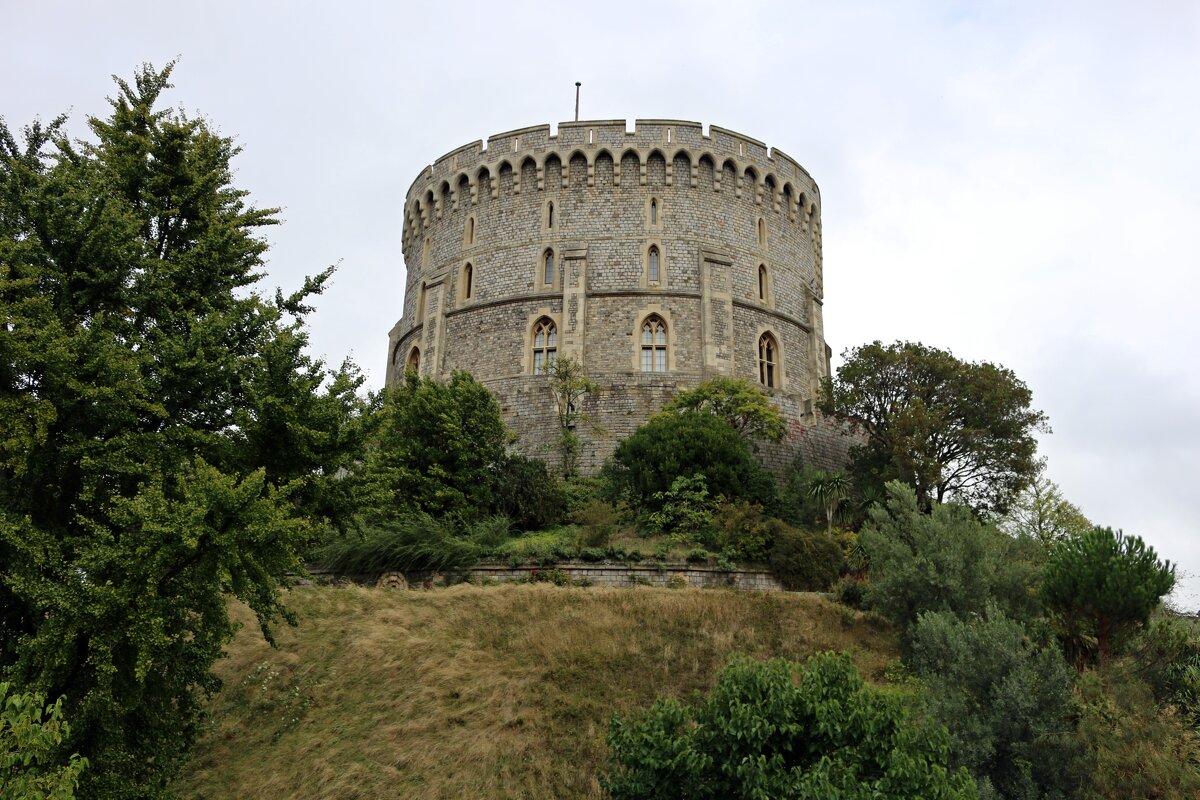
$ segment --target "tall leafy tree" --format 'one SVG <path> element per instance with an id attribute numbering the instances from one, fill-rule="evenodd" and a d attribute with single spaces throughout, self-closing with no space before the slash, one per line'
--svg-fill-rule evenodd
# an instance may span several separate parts
<path id="1" fill-rule="evenodd" d="M 1094 527 L 1077 506 L 1065 499 L 1058 485 L 1045 475 L 1046 459 L 1038 459 L 1036 472 L 1028 486 L 1017 495 L 1005 515 L 998 520 L 999 527 L 1012 536 L 1031 536 L 1048 547 L 1057 541 L 1073 535 L 1081 535 Z"/>
<path id="2" fill-rule="evenodd" d="M 1139 537 L 1097 526 L 1085 534 L 1063 540 L 1057 544 L 1046 567 L 1042 590 L 1046 605 L 1061 615 L 1070 633 L 1094 637 L 1101 665 L 1107 664 L 1114 643 L 1119 644 L 1131 633 L 1148 622 L 1151 613 L 1174 586 L 1176 572 L 1170 562 L 1160 562 L 1154 550 Z"/>
<path id="3" fill-rule="evenodd" d="M 350 506 L 335 479 L 361 440 L 358 377 L 350 365 L 335 373 L 304 355 L 306 298 L 320 292 L 331 272 L 319 274 L 291 296 L 265 297 L 256 290 L 267 245 L 257 231 L 276 222 L 274 209 L 255 209 L 232 183 L 231 160 L 239 150 L 202 120 L 157 107 L 172 70 L 144 66 L 132 84 L 120 80 L 107 119 L 89 119 L 93 140 L 73 143 L 64 133 L 63 120 L 28 126 L 19 137 L 0 122 L 0 606 L 0 672 L 36 693 L 64 699 L 72 727 L 63 752 L 77 751 L 91 762 L 80 786 L 80 797 L 138 798 L 162 795 L 196 734 L 201 699 L 219 684 L 209 669 L 234 631 L 225 607 L 231 595 L 251 606 L 268 637 L 273 622 L 286 615 L 278 591 L 286 573 L 300 567 L 296 549 L 314 530 L 313 521 L 338 523 Z"/>
<path id="4" fill-rule="evenodd" d="M 770 396 L 759 386 L 743 378 L 717 376 L 676 395 L 663 407 L 663 411 L 681 413 L 707 413 L 725 421 L 746 438 L 776 442 L 782 441 L 786 434 L 786 419 L 778 407 L 772 403 Z"/>
<path id="5" fill-rule="evenodd" d="M 948 352 L 909 341 L 884 345 L 878 341 L 848 351 L 835 378 L 827 380 L 820 406 L 824 412 L 852 423 L 865 434 L 865 443 L 851 450 L 854 466 L 861 483 L 878 487 L 888 480 L 899 479 L 912 485 L 923 508 L 954 497 L 979 512 L 1004 513 L 1012 499 L 1036 473 L 1034 432 L 1048 430 L 1045 414 L 1031 407 L 1032 393 L 1009 369 L 988 362 L 963 362 Z"/>

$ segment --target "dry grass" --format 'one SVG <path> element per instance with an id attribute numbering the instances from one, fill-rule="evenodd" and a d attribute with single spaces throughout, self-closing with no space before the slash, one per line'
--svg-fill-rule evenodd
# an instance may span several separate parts
<path id="1" fill-rule="evenodd" d="M 264 644 L 245 609 L 236 609 L 245 625 L 218 668 L 227 688 L 211 702 L 212 723 L 177 791 L 189 798 L 501 798 L 599 797 L 596 773 L 606 758 L 604 738 L 611 715 L 645 707 L 658 695 L 685 697 L 711 687 L 719 668 L 733 652 L 800 659 L 822 650 L 849 650 L 867 678 L 878 679 L 897 653 L 891 635 L 851 612 L 814 596 L 661 589 L 569 589 L 540 584 L 484 588 L 463 586 L 429 592 L 318 588 L 294 589 L 288 603 L 300 615 L 300 627 L 280 631 L 277 651 Z"/>

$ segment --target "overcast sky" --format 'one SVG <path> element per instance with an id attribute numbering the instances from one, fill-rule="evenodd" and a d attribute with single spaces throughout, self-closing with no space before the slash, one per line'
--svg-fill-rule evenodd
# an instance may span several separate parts
<path id="1" fill-rule="evenodd" d="M 114 2 L 0 0 L 6 30 L 0 54 L 0 113 L 13 128 L 67 111 L 78 136 L 88 115 L 105 114 L 113 74 L 129 78 L 139 63 L 179 60 L 167 102 L 202 115 L 241 144 L 236 180 L 260 206 L 283 206 L 284 225 L 272 230 L 268 285 L 290 289 L 333 262 L 340 270 L 311 320 L 313 348 L 333 364 L 351 354 L 377 389 L 383 381 L 388 331 L 400 315 L 404 278 L 400 242 L 403 195 L 421 168 L 461 144 L 513 128 L 572 119 L 575 81 L 583 81 L 581 119 L 675 118 L 722 125 L 778 147 L 805 165 L 822 189 L 827 340 L 835 352 L 872 340 L 911 339 L 1010 367 L 1029 384 L 1055 430 L 1041 442 L 1051 476 L 1092 520 L 1141 535 L 1188 574 L 1200 577 L 1200 301 L 1200 2 L 726 2 L 600 3 Z M 1200 578 L 1191 577 L 1175 602 L 1200 609 Z"/>

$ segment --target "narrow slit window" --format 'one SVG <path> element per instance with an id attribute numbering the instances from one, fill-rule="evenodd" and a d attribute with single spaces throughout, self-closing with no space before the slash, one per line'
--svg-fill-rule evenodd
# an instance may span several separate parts
<path id="1" fill-rule="evenodd" d="M 464 267 L 464 299 L 471 299 L 473 291 L 473 265 L 469 263 Z"/>
<path id="2" fill-rule="evenodd" d="M 764 264 L 759 266 L 758 273 L 758 295 L 760 301 L 765 301 L 767 298 L 767 270 Z"/>
<path id="3" fill-rule="evenodd" d="M 776 384 L 777 353 L 778 349 L 774 338 L 768 333 L 764 333 L 759 340 L 759 378 L 762 385 L 769 388 L 774 388 Z"/>
<path id="4" fill-rule="evenodd" d="M 652 198 L 650 204 L 650 219 L 651 225 L 658 225 L 658 211 L 657 200 Z"/>
<path id="5" fill-rule="evenodd" d="M 667 333 L 665 323 L 658 316 L 650 316 L 643 324 L 641 334 L 641 371 L 646 372 L 667 372 Z"/>
<path id="6" fill-rule="evenodd" d="M 422 282 L 417 300 L 416 318 L 418 322 L 423 321 L 425 316 L 426 290 L 426 285 Z"/>
<path id="7" fill-rule="evenodd" d="M 552 229 L 554 227 L 555 221 L 554 215 L 555 211 L 553 202 L 549 202 L 547 212 L 547 227 Z"/>
<path id="8" fill-rule="evenodd" d="M 760 218 L 757 222 L 757 235 L 760 248 L 766 248 L 766 229 L 765 220 Z"/>
<path id="9" fill-rule="evenodd" d="M 475 236 L 475 220 L 473 216 L 467 219 L 466 245 L 473 245 Z"/>
<path id="10" fill-rule="evenodd" d="M 657 284 L 660 279 L 660 255 L 657 246 L 653 246 L 649 249 L 648 256 L 648 279 L 650 283 Z"/>
<path id="11" fill-rule="evenodd" d="M 533 340 L 533 374 L 545 374 L 556 359 L 557 339 L 556 325 L 549 318 L 541 318 L 535 326 Z"/>
<path id="12" fill-rule="evenodd" d="M 544 267 L 543 282 L 545 286 L 554 286 L 555 273 L 554 254 L 548 249 L 544 255 Z"/>

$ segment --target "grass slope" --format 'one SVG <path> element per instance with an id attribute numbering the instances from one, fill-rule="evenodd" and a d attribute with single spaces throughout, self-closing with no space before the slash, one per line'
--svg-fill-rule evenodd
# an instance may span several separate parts
<path id="1" fill-rule="evenodd" d="M 562 588 L 538 584 L 481 588 L 465 585 L 442 590 L 401 592 L 358 588 L 307 588 L 290 591 L 287 604 L 300 616 L 300 626 L 280 630 L 277 651 L 264 644 L 250 615 L 238 608 L 243 627 L 218 669 L 226 688 L 210 702 L 211 724 L 177 790 L 186 798 L 463 798 L 551 798 L 600 796 L 595 774 L 607 758 L 604 739 L 611 714 L 645 707 L 662 694 L 683 698 L 712 686 L 716 673 L 732 652 L 800 659 L 823 650 L 848 650 L 868 679 L 878 679 L 897 654 L 892 634 L 815 595 L 655 589 Z"/>

